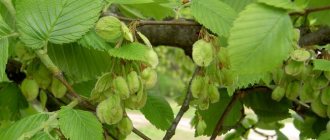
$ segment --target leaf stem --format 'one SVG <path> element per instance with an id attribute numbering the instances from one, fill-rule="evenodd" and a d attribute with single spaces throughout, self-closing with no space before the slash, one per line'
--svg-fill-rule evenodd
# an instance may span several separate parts
<path id="1" fill-rule="evenodd" d="M 0 40 L 4 38 L 15 37 L 19 36 L 20 35 L 16 32 L 13 33 L 0 37 Z"/>
<path id="2" fill-rule="evenodd" d="M 271 138 L 276 136 L 276 132 L 275 134 L 267 134 L 260 131 L 255 128 L 257 127 L 252 127 L 251 129 L 256 133 L 260 135 L 261 136 L 265 137 L 267 139 L 271 139 Z"/>
<path id="3" fill-rule="evenodd" d="M 67 105 L 67 107 L 72 108 L 74 108 L 77 104 L 78 106 L 79 101 L 77 99 L 73 99 L 75 100 L 71 100 L 73 101 Z"/>
<path id="4" fill-rule="evenodd" d="M 137 135 L 143 139 L 146 140 L 152 140 L 144 134 L 134 127 L 132 131 Z"/>
<path id="5" fill-rule="evenodd" d="M 52 61 L 45 50 L 40 49 L 40 50 L 35 51 L 37 55 L 41 61 L 48 69 L 49 70 L 50 70 L 52 74 L 57 75 L 62 72 L 59 69 Z"/>
<path id="6" fill-rule="evenodd" d="M 176 128 L 177 126 L 184 114 L 189 108 L 190 100 L 192 99 L 191 86 L 193 80 L 199 71 L 200 69 L 200 67 L 196 67 L 194 72 L 189 82 L 189 83 L 186 96 L 182 105 L 179 112 L 176 117 L 172 123 L 172 125 L 168 129 L 163 139 L 164 140 L 168 140 L 172 138 L 175 134 Z"/>
<path id="7" fill-rule="evenodd" d="M 223 128 L 223 124 L 226 118 L 235 104 L 238 99 L 239 99 L 242 92 L 236 92 L 233 96 L 231 100 L 225 109 L 217 123 L 215 128 L 210 139 L 211 140 L 215 140 L 218 135 L 222 129 Z"/>

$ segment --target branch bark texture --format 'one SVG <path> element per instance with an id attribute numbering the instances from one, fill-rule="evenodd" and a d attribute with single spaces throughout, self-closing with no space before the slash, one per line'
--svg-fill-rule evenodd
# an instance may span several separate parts
<path id="1" fill-rule="evenodd" d="M 299 45 L 302 46 L 319 45 L 325 45 L 330 43 L 330 27 L 326 26 L 324 27 L 320 27 L 317 31 L 308 33 L 302 36 L 299 41 Z"/>
<path id="2" fill-rule="evenodd" d="M 190 79 L 188 87 L 186 96 L 182 105 L 176 117 L 172 123 L 172 124 L 168 129 L 166 132 L 165 136 L 164 136 L 163 140 L 170 140 L 175 134 L 176 128 L 181 119 L 186 111 L 189 109 L 189 105 L 192 98 L 192 94 L 190 89 L 191 87 L 192 82 L 195 77 L 200 69 L 201 68 L 197 67 L 194 72 L 191 79 Z"/>

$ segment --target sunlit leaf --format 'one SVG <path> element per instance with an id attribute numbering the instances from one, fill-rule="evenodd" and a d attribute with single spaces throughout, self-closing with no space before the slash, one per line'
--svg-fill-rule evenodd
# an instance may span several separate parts
<path id="1" fill-rule="evenodd" d="M 274 68 L 281 66 L 283 60 L 287 59 L 292 48 L 293 43 L 292 38 L 293 29 L 291 21 L 286 11 L 261 4 L 251 4 L 246 9 L 241 12 L 238 18 L 235 22 L 233 27 L 231 30 L 231 34 L 229 38 L 229 54 L 231 65 L 231 69 L 239 71 L 240 74 L 255 74 L 267 72 L 271 71 Z"/>
<path id="2" fill-rule="evenodd" d="M 18 29 L 21 35 L 21 40 L 29 47 L 36 49 L 43 47 L 49 42 L 59 44 L 73 42 L 82 37 L 94 24 L 97 20 L 99 15 L 102 8 L 102 1 L 100 0 L 35 0 L 20 0 L 16 2 L 17 8 L 17 21 Z"/>

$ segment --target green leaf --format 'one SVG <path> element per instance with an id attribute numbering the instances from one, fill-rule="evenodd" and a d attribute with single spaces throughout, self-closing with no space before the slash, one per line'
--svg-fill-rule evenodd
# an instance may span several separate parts
<path id="1" fill-rule="evenodd" d="M 258 121 L 256 125 L 255 123 L 255 127 L 258 128 L 266 130 L 273 130 L 280 129 L 284 127 L 284 124 L 279 122 L 272 122 Z"/>
<path id="2" fill-rule="evenodd" d="M 138 43 L 134 42 L 136 43 L 132 43 L 121 46 L 122 47 L 112 49 L 108 51 L 111 56 L 128 60 L 141 61 L 151 65 L 152 66 L 154 66 L 158 64 L 158 58 L 150 58 L 150 55 L 157 55 L 153 49 L 142 44 Z M 157 59 L 155 60 L 150 60 L 152 59 Z"/>
<path id="3" fill-rule="evenodd" d="M 290 107 L 291 109 L 291 103 L 288 99 L 283 99 L 279 102 L 272 100 L 271 95 L 271 93 L 249 93 L 251 94 L 246 94 L 246 95 L 243 100 L 244 104 L 245 105 L 250 108 L 257 114 L 259 121 L 265 122 L 268 123 L 274 122 L 285 119 L 289 117 L 290 117 L 289 110 Z"/>
<path id="4" fill-rule="evenodd" d="M 102 8 L 102 0 L 37 0 L 20 0 L 16 2 L 17 14 L 17 20 L 18 30 L 21 36 L 21 40 L 29 47 L 36 49 L 46 46 L 48 42 L 56 44 L 68 43 L 73 42 L 80 38 L 94 26 L 94 24 L 98 19 L 100 12 Z"/>
<path id="5" fill-rule="evenodd" d="M 231 69 L 235 71 L 239 71 L 240 74 L 255 74 L 268 72 L 282 64 L 282 61 L 288 58 L 289 54 L 292 49 L 293 39 L 293 29 L 290 18 L 285 10 L 275 8 L 261 4 L 250 4 L 245 10 L 241 12 L 238 18 L 235 22 L 233 27 L 231 30 L 231 34 L 229 38 L 229 46 L 228 46 L 231 65 Z"/>
<path id="6" fill-rule="evenodd" d="M 101 51 L 106 51 L 114 47 L 98 36 L 94 30 L 93 30 L 89 32 L 81 38 L 78 42 L 78 44 L 89 49 L 93 49 Z"/>
<path id="7" fill-rule="evenodd" d="M 42 131 L 39 132 L 30 139 L 31 140 L 53 140 L 46 132 Z"/>
<path id="8" fill-rule="evenodd" d="M 163 130 L 165 130 L 169 128 L 171 124 L 174 119 L 174 115 L 170 105 L 169 104 L 165 99 L 164 97 L 156 93 L 149 93 L 148 96 L 146 104 L 141 110 L 141 111 L 149 122 L 155 126 L 157 128 Z"/>
<path id="9" fill-rule="evenodd" d="M 280 140 L 289 140 L 288 137 L 279 130 L 276 130 L 277 139 Z"/>
<path id="10" fill-rule="evenodd" d="M 111 70 L 111 64 L 112 57 L 111 57 L 105 52 L 94 50 L 89 49 L 82 47 L 75 43 L 71 44 L 59 45 L 52 45 L 48 46 L 48 53 L 53 62 L 70 78 L 76 82 L 87 81 L 91 79 L 95 79 L 98 76 L 102 75 L 102 73 L 106 72 Z"/>
<path id="11" fill-rule="evenodd" d="M 211 136 L 215 127 L 220 117 L 223 113 L 225 110 L 231 99 L 231 97 L 229 97 L 225 90 L 220 91 L 220 93 L 224 93 L 219 95 L 221 95 L 220 100 L 219 102 L 212 104 L 209 105 L 209 109 L 205 110 L 199 110 L 198 108 L 197 113 L 199 113 L 200 114 L 207 125 L 207 127 L 204 132 L 204 135 Z M 222 134 L 225 133 L 233 127 L 240 119 L 240 117 L 244 114 L 241 114 L 241 110 L 243 107 L 242 103 L 239 101 L 237 101 L 233 106 L 231 110 L 228 114 L 223 124 L 223 131 L 219 132 Z"/>
<path id="12" fill-rule="evenodd" d="M 12 32 L 10 28 L 6 23 L 0 13 L 0 82 L 5 81 L 7 79 L 5 71 L 7 62 L 9 56 L 8 55 L 9 48 L 8 35 Z"/>
<path id="13" fill-rule="evenodd" d="M 153 18 L 157 20 L 159 20 L 163 19 L 167 17 L 173 17 L 175 14 L 173 9 L 165 6 L 161 4 L 154 2 L 154 3 L 136 4 L 120 5 L 120 11 L 126 16 L 136 18 Z"/>
<path id="14" fill-rule="evenodd" d="M 85 97 L 89 98 L 93 88 L 94 88 L 95 85 L 97 80 L 96 79 L 92 79 L 94 80 L 85 81 L 74 84 L 73 87 L 78 94 L 79 92 L 79 95 L 81 95 Z"/>
<path id="15" fill-rule="evenodd" d="M 315 19 L 316 19 L 316 24 L 323 25 L 330 25 L 330 10 L 324 10 L 322 11 L 314 12 L 310 13 L 310 15 L 309 16 Z M 309 5 L 309 7 L 320 7 L 328 5 L 330 5 L 330 1 L 326 0 L 310 0 Z"/>
<path id="16" fill-rule="evenodd" d="M 19 87 L 13 83 L 1 83 L 0 86 L 0 121 L 3 120 L 16 120 L 20 118 L 21 117 L 20 110 L 26 108 L 28 105 L 26 101 L 24 96 L 23 96 Z"/>
<path id="17" fill-rule="evenodd" d="M 314 66 L 313 70 L 329 71 L 330 71 L 330 61 L 322 59 L 314 59 L 313 62 L 313 66 Z"/>
<path id="18" fill-rule="evenodd" d="M 48 120 L 49 116 L 46 114 L 36 114 L 22 119 L 17 122 L 16 122 L 11 126 L 3 131 L 0 132 L 0 139 L 5 140 L 16 140 L 22 136 L 24 134 L 34 130 L 35 129 L 41 126 L 42 126 L 43 123 Z"/>
<path id="19" fill-rule="evenodd" d="M 230 6 L 234 9 L 235 9 L 237 13 L 238 13 L 244 9 L 247 5 L 252 3 L 256 1 L 257 0 L 222 0 L 222 1 Z"/>
<path id="20" fill-rule="evenodd" d="M 7 38 L 2 38 L 4 39 L 0 39 L 0 82 L 5 81 L 7 78 L 5 71 L 6 70 L 6 66 L 8 59 L 9 56 L 8 51 L 9 47 L 9 43 Z"/>
<path id="21" fill-rule="evenodd" d="M 8 36 L 12 31 L 12 30 L 5 21 L 1 15 L 0 13 L 0 40 L 3 39 L 7 38 Z"/>
<path id="22" fill-rule="evenodd" d="M 294 123 L 295 127 L 300 131 L 300 137 L 303 138 L 310 138 L 315 139 L 319 136 L 322 131 L 326 129 L 326 125 L 328 120 L 328 118 L 321 118 L 315 115 L 307 114 L 305 115 L 304 116 L 304 120 L 302 121 L 295 119 L 293 123 Z"/>
<path id="23" fill-rule="evenodd" d="M 1 15 L 3 19 L 7 24 L 8 25 L 13 28 L 15 25 L 15 20 L 11 15 L 5 6 L 4 6 L 2 2 L 0 2 L 0 17 Z"/>
<path id="24" fill-rule="evenodd" d="M 229 6 L 223 2 L 218 0 L 202 0 L 204 1 L 198 0 L 193 0 L 191 6 L 192 14 L 196 19 L 198 22 L 202 24 L 213 32 L 221 36 L 227 36 L 229 35 L 229 31 L 233 23 L 233 22 L 237 16 L 237 13 Z"/>
<path id="25" fill-rule="evenodd" d="M 322 133 L 321 133 L 319 137 L 318 136 L 318 140 L 328 140 L 330 137 L 330 132 L 326 131 Z"/>
<path id="26" fill-rule="evenodd" d="M 105 0 L 110 3 L 123 4 L 141 4 L 148 3 L 152 3 L 155 1 L 151 0 Z"/>
<path id="27" fill-rule="evenodd" d="M 79 110 L 75 110 L 68 107 L 62 107 L 62 108 L 59 113 L 59 126 L 61 130 L 61 131 L 65 137 L 71 140 L 102 140 L 103 138 L 103 132 L 102 125 L 97 119 L 95 115 L 90 112 L 86 111 Z"/>
<path id="28" fill-rule="evenodd" d="M 289 10 L 293 10 L 298 9 L 298 8 L 292 0 L 258 0 L 258 2 L 266 4 L 270 6 L 274 6 L 275 7 L 284 9 Z"/>
<path id="29" fill-rule="evenodd" d="M 238 72 L 237 79 L 238 80 L 236 80 L 234 85 L 235 89 L 240 88 L 247 88 L 252 85 L 256 83 L 260 83 L 258 82 L 263 81 L 265 83 L 269 83 L 269 78 L 270 74 L 265 73 L 255 74 L 245 74 L 239 75 L 239 74 Z"/>

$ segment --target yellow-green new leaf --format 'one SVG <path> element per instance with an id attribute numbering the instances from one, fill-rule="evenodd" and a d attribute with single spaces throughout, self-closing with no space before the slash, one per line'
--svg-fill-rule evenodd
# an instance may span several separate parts
<path id="1" fill-rule="evenodd" d="M 40 48 L 44 46 L 49 42 L 57 44 L 61 44 L 66 43 L 73 42 L 80 38 L 92 27 L 93 27 L 99 16 L 100 12 L 102 8 L 102 0 L 20 0 L 16 2 L 17 14 L 17 20 L 18 30 L 21 36 L 21 40 L 30 48 L 36 49 Z"/>
<path id="2" fill-rule="evenodd" d="M 231 67 L 233 70 L 237 70 L 242 74 L 254 74 L 268 72 L 282 64 L 282 61 L 288 58 L 289 54 L 292 49 L 293 31 L 292 33 L 293 27 L 290 18 L 285 10 L 280 9 L 267 6 L 263 4 L 250 4 L 245 10 L 241 12 L 238 18 L 234 23 L 229 40 L 229 56 L 231 63 Z"/>

